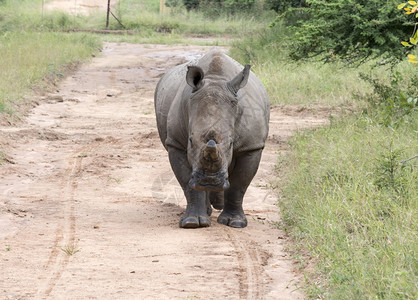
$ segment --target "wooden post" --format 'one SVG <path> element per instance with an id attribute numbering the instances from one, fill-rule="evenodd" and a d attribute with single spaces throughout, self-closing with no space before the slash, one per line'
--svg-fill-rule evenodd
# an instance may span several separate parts
<path id="1" fill-rule="evenodd" d="M 109 23 L 110 6 L 110 0 L 108 0 L 107 13 L 106 25 L 106 29 L 108 29 Z"/>
<path id="2" fill-rule="evenodd" d="M 170 8 L 165 5 L 166 1 L 167 0 L 160 0 L 160 14 L 164 14 L 170 12 Z"/>
<path id="3" fill-rule="evenodd" d="M 165 0 L 160 0 L 160 14 L 163 14 L 165 5 Z"/>

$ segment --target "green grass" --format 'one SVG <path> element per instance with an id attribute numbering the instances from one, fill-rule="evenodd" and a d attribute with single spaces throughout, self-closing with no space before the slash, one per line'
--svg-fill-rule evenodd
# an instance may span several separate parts
<path id="1" fill-rule="evenodd" d="M 299 253 L 308 252 L 315 263 L 314 272 L 305 271 L 308 295 L 314 298 L 339 299 L 417 299 L 417 251 L 418 246 L 417 235 L 418 173 L 416 169 L 417 159 L 401 163 L 417 154 L 418 142 L 416 135 L 418 127 L 418 114 L 415 110 L 410 122 L 401 124 L 396 131 L 379 125 L 365 115 L 347 117 L 341 120 L 333 120 L 330 126 L 303 133 L 295 138 L 292 143 L 292 154 L 283 161 L 288 177 L 283 188 L 283 196 L 279 202 L 283 216 L 284 226 L 296 243 L 292 249 L 299 249 Z"/>
<path id="2" fill-rule="evenodd" d="M 0 151 L 0 166 L 4 161 L 5 156 L 6 158 L 6 154 L 4 152 Z"/>
<path id="3" fill-rule="evenodd" d="M 63 29 L 68 28 L 72 19 L 67 15 L 60 13 L 42 14 L 42 2 L 34 0 L 3 0 L 0 5 L 0 51 L 1 55 L 0 64 L 0 112 L 7 112 L 12 114 L 15 106 L 19 104 L 24 96 L 29 94 L 31 89 L 42 84 L 46 81 L 53 81 L 65 75 L 65 67 L 86 60 L 99 50 L 101 43 L 97 37 L 91 35 L 79 33 L 66 34 L 53 32 L 52 29 L 57 28 Z"/>
<path id="4" fill-rule="evenodd" d="M 0 111 L 11 111 L 12 105 L 17 103 L 29 92 L 31 88 L 38 84 L 45 78 L 53 80 L 64 75 L 63 67 L 91 57 L 93 53 L 97 52 L 100 45 L 98 39 L 86 34 L 72 34 L 41 32 L 7 32 L 0 36 L 0 51 L 2 58 L 0 61 L 0 68 L 2 71 L 0 74 Z"/>

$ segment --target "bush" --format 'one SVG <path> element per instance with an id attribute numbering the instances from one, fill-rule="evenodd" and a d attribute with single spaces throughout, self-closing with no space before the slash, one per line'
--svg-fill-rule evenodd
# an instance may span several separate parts
<path id="1" fill-rule="evenodd" d="M 266 0 L 265 3 L 265 8 L 273 10 L 277 13 L 283 13 L 287 11 L 288 9 L 293 8 L 302 7 L 306 7 L 306 0 L 290 0 L 286 1 L 280 0 Z"/>
<path id="2" fill-rule="evenodd" d="M 209 16 L 214 17 L 225 14 L 235 14 L 250 11 L 254 6 L 257 0 L 183 0 L 184 5 L 188 10 L 201 8 L 202 12 Z"/>
<path id="3" fill-rule="evenodd" d="M 415 114 L 417 110 L 418 94 L 416 83 L 418 80 L 418 72 L 412 72 L 411 77 L 407 80 L 403 79 L 402 74 L 398 71 L 392 72 L 390 83 L 387 84 L 378 79 L 376 79 L 362 73 L 360 75 L 362 79 L 370 83 L 373 89 L 373 92 L 368 94 L 364 97 L 368 104 L 367 114 L 376 119 L 378 123 L 387 127 L 395 128 L 404 122 L 411 122 L 416 116 Z"/>
<path id="4" fill-rule="evenodd" d="M 395 62 L 404 57 L 406 50 L 401 46 L 399 38 L 410 34 L 413 22 L 412 18 L 399 13 L 397 7 L 398 1 L 364 0 L 347 1 L 343 0 L 308 0 L 309 7 L 302 10 L 310 17 L 301 21 L 293 28 L 295 35 L 291 51 L 293 59 L 302 59 L 320 55 L 322 59 L 327 61 L 336 57 L 345 58 L 348 62 L 359 64 L 365 60 L 372 58 L 377 58 L 382 62 Z"/>

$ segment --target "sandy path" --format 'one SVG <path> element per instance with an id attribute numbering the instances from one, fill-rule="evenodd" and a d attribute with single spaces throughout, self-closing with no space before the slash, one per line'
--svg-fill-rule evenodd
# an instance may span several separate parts
<path id="1" fill-rule="evenodd" d="M 292 271 L 292 262 L 283 250 L 283 233 L 269 224 L 278 220 L 278 209 L 274 204 L 277 197 L 267 186 L 275 176 L 273 169 L 284 142 L 296 129 L 322 124 L 326 121 L 297 112 L 290 107 L 272 109 L 270 135 L 259 171 L 246 195 L 244 207 L 249 223 L 246 229 L 234 229 L 216 224 L 217 210 L 212 216 L 212 227 L 193 230 L 179 229 L 178 220 L 185 208 L 185 199 L 171 171 L 166 153 L 159 140 L 156 128 L 153 105 L 153 91 L 158 80 L 168 68 L 201 55 L 207 48 L 196 46 L 161 46 L 106 43 L 102 53 L 63 81 L 54 94 L 47 95 L 19 126 L 0 127 L 0 138 L 10 157 L 11 163 L 0 165 L 0 299 L 298 299 L 302 297 L 296 286 L 296 278 Z M 65 251 L 75 250 L 73 255 L 68 255 Z"/>

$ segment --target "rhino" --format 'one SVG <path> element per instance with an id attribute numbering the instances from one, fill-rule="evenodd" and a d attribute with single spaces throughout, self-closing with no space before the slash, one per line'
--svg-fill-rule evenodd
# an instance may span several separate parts
<path id="1" fill-rule="evenodd" d="M 210 216 L 213 208 L 222 210 L 216 222 L 232 227 L 241 228 L 247 227 L 247 220 L 242 207 L 244 194 L 257 171 L 267 136 L 270 110 L 267 92 L 260 81 L 250 70 L 250 65 L 243 66 L 221 51 L 213 49 L 199 59 L 171 68 L 159 81 L 155 89 L 154 100 L 158 131 L 162 143 L 167 151 L 171 167 L 184 192 L 187 202 L 186 210 L 178 222 L 181 228 L 207 227 L 211 225 Z"/>

